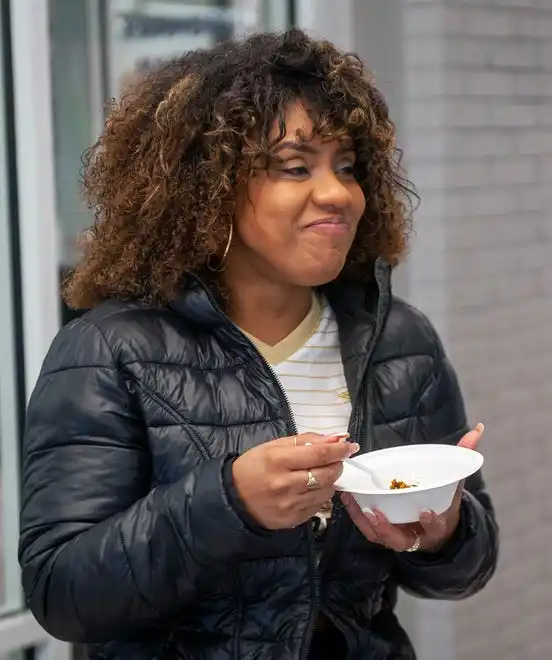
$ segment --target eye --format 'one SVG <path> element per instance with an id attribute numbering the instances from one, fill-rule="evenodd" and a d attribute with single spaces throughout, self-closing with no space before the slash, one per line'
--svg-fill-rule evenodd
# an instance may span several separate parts
<path id="1" fill-rule="evenodd" d="M 344 174 L 353 176 L 355 173 L 355 166 L 353 165 L 347 165 L 340 167 L 338 171 Z"/>
<path id="2" fill-rule="evenodd" d="M 289 168 L 285 168 L 283 171 L 287 174 L 294 176 L 303 176 L 309 173 L 308 172 L 307 168 L 303 165 L 301 166 L 297 166 Z"/>

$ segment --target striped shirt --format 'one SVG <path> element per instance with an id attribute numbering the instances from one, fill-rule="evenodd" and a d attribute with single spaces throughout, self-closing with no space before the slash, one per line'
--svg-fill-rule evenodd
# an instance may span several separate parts
<path id="1" fill-rule="evenodd" d="M 326 300 L 315 297 L 310 311 L 300 325 L 289 335 L 272 347 L 252 337 L 250 337 L 272 368 L 287 395 L 298 433 L 314 432 L 324 434 L 347 431 L 351 414 L 351 406 L 346 384 L 340 350 L 337 323 L 333 312 Z"/>

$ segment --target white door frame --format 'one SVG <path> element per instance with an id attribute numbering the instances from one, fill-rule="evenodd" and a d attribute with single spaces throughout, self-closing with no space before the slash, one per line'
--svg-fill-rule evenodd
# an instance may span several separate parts
<path id="1" fill-rule="evenodd" d="M 34 386 L 45 354 L 60 325 L 58 270 L 58 232 L 55 207 L 55 191 L 49 31 L 47 0 L 10 0 L 11 41 L 14 93 L 18 204 L 24 345 L 26 399 Z M 35 646 L 38 660 L 71 660 L 71 646 L 53 639 L 39 625 L 29 611 L 0 619 L 0 654 Z M 2 390 L 3 405 L 2 460 L 8 459 L 12 465 L 9 471 L 4 464 L 2 484 L 5 508 L 9 503 L 11 516 L 13 507 L 19 508 L 18 488 L 18 451 L 17 404 L 15 391 Z M 9 257 L 8 224 L 3 222 L 1 266 L 8 270 L 11 262 Z M 3 304 L 12 306 L 11 287 L 12 273 L 8 272 L 2 283 Z M 6 550 L 11 552 L 17 541 L 17 533 L 11 524 L 9 540 L 4 539 Z M 2 365 L 3 372 L 9 365 L 15 377 L 14 355 L 12 350 L 11 363 Z M 6 419 L 13 422 L 8 430 Z"/>
<path id="2" fill-rule="evenodd" d="M 19 412 L 16 355 L 16 329 L 14 315 L 14 282 L 12 268 L 10 205 L 9 193 L 10 189 L 10 178 L 8 170 L 7 131 L 4 112 L 5 105 L 5 66 L 2 49 L 0 43 L 0 309 L 2 313 L 0 320 L 0 447 L 1 469 L 0 492 L 0 509 L 2 513 L 0 517 L 0 568 L 3 572 L 4 584 L 4 600 L 0 606 L 0 617 L 5 612 L 19 611 L 22 607 L 22 599 L 18 572 L 12 570 L 17 564 L 17 555 L 19 507 Z M 0 34 L 2 34 L 2 24 L 3 16 L 0 12 Z"/>
<path id="3" fill-rule="evenodd" d="M 59 232 L 56 213 L 56 201 L 50 55 L 50 42 L 47 0 L 10 0 L 14 91 L 18 197 L 19 208 L 22 281 L 25 372 L 25 385 L 28 398 L 36 382 L 45 354 L 60 326 L 60 310 L 58 273 L 59 261 Z"/>

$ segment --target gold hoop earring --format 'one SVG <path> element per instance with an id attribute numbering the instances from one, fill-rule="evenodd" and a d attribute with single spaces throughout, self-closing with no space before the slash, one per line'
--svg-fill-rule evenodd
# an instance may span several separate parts
<path id="1" fill-rule="evenodd" d="M 212 255 L 211 254 L 206 263 L 208 269 L 213 272 L 222 272 L 224 269 L 226 260 L 228 255 L 232 240 L 233 236 L 233 223 L 230 223 L 228 239 L 223 253 L 219 263 L 217 266 L 213 266 L 211 259 Z"/>

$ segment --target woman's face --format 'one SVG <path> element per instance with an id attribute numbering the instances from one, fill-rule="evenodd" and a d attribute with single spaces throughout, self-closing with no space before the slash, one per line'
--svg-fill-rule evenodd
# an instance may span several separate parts
<path id="1" fill-rule="evenodd" d="M 273 153 L 277 157 L 267 170 L 259 169 L 239 192 L 233 240 L 228 259 L 228 267 L 233 269 L 235 275 L 247 268 L 254 277 L 262 277 L 274 283 L 296 286 L 318 286 L 335 279 L 343 268 L 365 206 L 364 195 L 354 176 L 355 154 L 351 140 L 324 139 L 317 137 L 302 141 L 299 136 L 311 136 L 313 124 L 303 106 L 298 103 L 289 109 L 285 116 L 286 134 L 274 147 Z M 274 125 L 273 134 L 277 138 L 279 127 Z"/>

